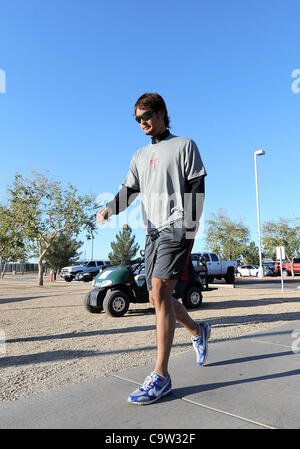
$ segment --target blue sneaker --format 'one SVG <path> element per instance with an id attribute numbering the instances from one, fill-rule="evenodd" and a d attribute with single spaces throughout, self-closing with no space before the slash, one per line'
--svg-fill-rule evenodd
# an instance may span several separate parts
<path id="1" fill-rule="evenodd" d="M 199 323 L 199 335 L 196 337 L 192 337 L 192 344 L 197 356 L 197 364 L 201 366 L 203 366 L 206 360 L 208 353 L 208 340 L 210 336 L 211 332 L 211 327 L 208 323 L 204 322 L 203 323 Z"/>
<path id="2" fill-rule="evenodd" d="M 172 390 L 171 380 L 170 376 L 164 377 L 160 375 L 153 371 L 145 380 L 142 386 L 133 392 L 128 398 L 128 402 L 135 404 L 142 405 L 147 405 L 155 402 L 162 397 L 168 395 Z"/>

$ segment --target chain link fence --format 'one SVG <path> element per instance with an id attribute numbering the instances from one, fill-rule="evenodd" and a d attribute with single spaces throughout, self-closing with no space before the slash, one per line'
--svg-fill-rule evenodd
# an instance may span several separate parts
<path id="1" fill-rule="evenodd" d="M 5 273 L 11 273 L 15 274 L 20 273 L 34 272 L 38 272 L 38 264 L 36 263 L 7 263 L 5 267 Z M 3 262 L 1 263 L 0 261 L 0 275 L 4 268 L 4 264 Z"/>

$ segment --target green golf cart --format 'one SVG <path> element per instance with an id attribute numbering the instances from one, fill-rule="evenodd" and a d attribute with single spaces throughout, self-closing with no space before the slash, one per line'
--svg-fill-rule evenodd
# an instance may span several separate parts
<path id="1" fill-rule="evenodd" d="M 130 303 L 147 303 L 149 300 L 146 283 L 145 272 L 144 257 L 130 265 L 125 265 L 111 266 L 106 268 L 94 278 L 92 290 L 84 297 L 84 308 L 91 313 L 99 313 L 103 311 L 113 317 L 122 317 L 128 310 Z M 193 275 L 192 281 L 178 281 L 173 293 L 176 298 L 180 299 L 187 309 L 196 309 L 201 305 L 203 285 L 200 277 L 198 277 L 190 263 Z"/>

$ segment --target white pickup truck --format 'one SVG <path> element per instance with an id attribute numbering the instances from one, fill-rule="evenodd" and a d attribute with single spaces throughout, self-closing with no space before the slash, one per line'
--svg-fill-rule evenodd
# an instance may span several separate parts
<path id="1" fill-rule="evenodd" d="M 92 260 L 88 261 L 80 261 L 73 265 L 65 267 L 63 267 L 61 271 L 60 276 L 66 280 L 64 281 L 70 282 L 74 279 L 77 274 L 82 273 L 90 273 L 94 275 L 98 274 L 100 270 L 101 269 L 105 268 L 111 264 L 107 261 L 101 260 L 102 261 L 96 260 Z"/>
<path id="2" fill-rule="evenodd" d="M 196 272 L 203 272 L 206 265 L 207 271 L 207 277 L 208 283 L 212 283 L 215 278 L 220 279 L 224 278 L 227 283 L 233 284 L 235 279 L 235 275 L 237 271 L 237 261 L 221 261 L 219 257 L 216 253 L 206 252 L 201 253 L 192 253 L 191 257 L 194 268 Z"/>

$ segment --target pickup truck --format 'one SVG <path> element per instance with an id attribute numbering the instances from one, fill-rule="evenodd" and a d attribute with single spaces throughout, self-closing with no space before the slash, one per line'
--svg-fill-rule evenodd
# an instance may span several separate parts
<path id="1" fill-rule="evenodd" d="M 207 279 L 208 283 L 212 283 L 215 278 L 220 279 L 224 278 L 227 283 L 233 284 L 235 280 L 235 275 L 237 271 L 237 261 L 221 261 L 219 257 L 216 253 L 206 252 L 200 253 L 192 253 L 191 256 L 192 262 L 195 270 L 201 277 L 201 271 L 203 274 L 203 265 L 206 265 L 207 273 Z"/>
<path id="2" fill-rule="evenodd" d="M 288 276 L 292 274 L 292 268 L 291 263 L 287 262 L 282 262 L 282 272 L 283 276 Z M 293 268 L 294 270 L 294 274 L 300 274 L 300 258 L 294 258 Z M 278 276 L 279 275 L 281 274 L 280 267 L 280 262 L 276 262 L 275 265 L 275 272 Z"/>
<path id="3" fill-rule="evenodd" d="M 107 261 L 101 260 L 92 260 L 88 261 L 81 261 L 76 264 L 62 268 L 60 275 L 65 281 L 70 282 L 73 280 L 78 273 L 89 273 L 95 276 L 99 273 L 100 269 L 101 269 L 105 268 L 111 264 Z"/>

